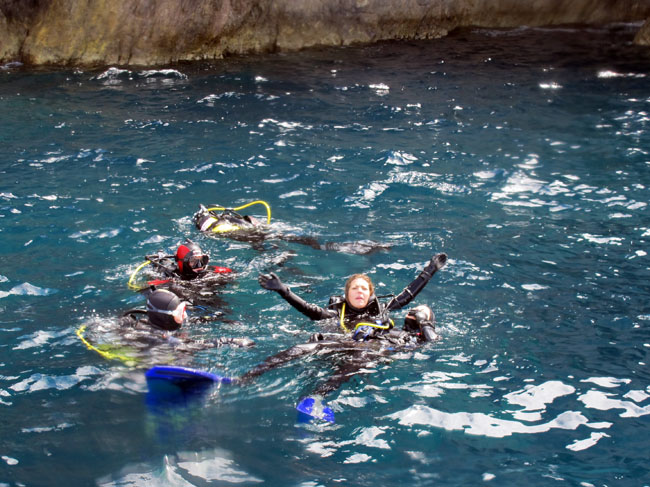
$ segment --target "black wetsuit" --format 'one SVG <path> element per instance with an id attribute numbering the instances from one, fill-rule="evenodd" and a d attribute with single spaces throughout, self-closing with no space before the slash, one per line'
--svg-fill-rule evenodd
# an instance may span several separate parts
<path id="1" fill-rule="evenodd" d="M 247 215 L 244 216 L 232 210 L 228 209 L 219 214 L 208 210 L 205 207 L 201 206 L 198 212 L 194 214 L 193 219 L 196 226 L 201 232 L 212 235 L 225 236 L 235 240 L 249 242 L 255 247 L 261 250 L 260 244 L 268 237 L 267 232 L 264 226 L 255 219 Z"/>
<path id="2" fill-rule="evenodd" d="M 338 364 L 333 374 L 324 382 L 314 389 L 313 394 L 323 396 L 337 389 L 344 383 L 363 370 L 367 370 L 382 361 L 388 361 L 391 354 L 398 350 L 402 350 L 415 347 L 425 342 L 422 337 L 405 330 L 393 329 L 374 336 L 372 340 L 364 341 L 351 340 L 348 336 L 315 334 L 311 336 L 310 342 L 297 345 L 269 357 L 263 362 L 243 375 L 238 382 L 246 383 L 270 370 L 288 363 L 299 358 L 314 355 L 339 356 Z"/>
<path id="3" fill-rule="evenodd" d="M 153 325 L 147 318 L 147 311 L 139 309 L 134 309 L 124 312 L 120 319 L 120 333 L 128 342 L 141 348 L 149 348 L 161 345 L 168 345 L 173 347 L 176 351 L 191 352 L 224 346 L 247 347 L 255 344 L 252 340 L 245 338 L 220 337 L 216 339 L 206 340 L 198 340 L 190 338 L 180 327 L 177 331 L 164 330 Z M 192 321 L 201 321 L 201 318 Z"/>
<path id="4" fill-rule="evenodd" d="M 213 235 L 226 236 L 235 240 L 249 242 L 258 250 L 263 250 L 262 244 L 265 240 L 274 239 L 304 245 L 317 250 L 328 250 L 359 255 L 366 255 L 377 251 L 389 249 L 390 246 L 367 240 L 352 242 L 328 242 L 321 244 L 316 238 L 308 236 L 273 233 L 268 226 L 247 215 L 242 215 L 228 208 L 219 214 L 202 207 L 193 217 L 194 223 L 201 232 Z M 218 231 L 219 227 L 223 227 L 225 231 Z"/>
<path id="5" fill-rule="evenodd" d="M 232 279 L 232 272 L 230 268 L 219 266 L 207 266 L 203 269 L 197 272 L 193 272 L 185 274 L 180 272 L 175 262 L 175 256 L 157 254 L 155 255 L 149 255 L 145 256 L 145 260 L 150 261 L 152 265 L 168 279 L 176 279 L 186 281 L 202 281 L 211 280 L 215 282 L 221 281 L 225 282 L 229 279 Z"/>
<path id="6" fill-rule="evenodd" d="M 222 308 L 227 305 L 214 290 L 233 281 L 236 274 L 226 267 L 218 266 L 208 266 L 197 273 L 183 274 L 179 271 L 174 256 L 157 254 L 144 256 L 160 274 L 162 278 L 147 282 L 148 284 L 171 291 L 182 299 L 196 305 L 210 306 L 216 308 Z"/>

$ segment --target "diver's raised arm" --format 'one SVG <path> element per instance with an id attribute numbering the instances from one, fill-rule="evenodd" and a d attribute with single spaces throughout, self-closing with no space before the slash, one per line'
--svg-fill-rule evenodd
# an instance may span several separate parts
<path id="1" fill-rule="evenodd" d="M 308 303 L 300 297 L 291 291 L 289 287 L 284 284 L 274 272 L 269 274 L 260 274 L 258 278 L 260 285 L 265 289 L 275 291 L 281 296 L 292 306 L 299 311 L 313 320 L 320 320 L 338 316 L 337 311 L 331 309 L 323 308 L 313 304 Z"/>
<path id="2" fill-rule="evenodd" d="M 427 266 L 422 271 L 414 281 L 410 284 L 397 296 L 392 299 L 387 306 L 387 310 L 394 310 L 402 308 L 411 302 L 421 291 L 437 271 L 444 267 L 447 261 L 447 255 L 444 253 L 439 253 L 434 255 Z"/>

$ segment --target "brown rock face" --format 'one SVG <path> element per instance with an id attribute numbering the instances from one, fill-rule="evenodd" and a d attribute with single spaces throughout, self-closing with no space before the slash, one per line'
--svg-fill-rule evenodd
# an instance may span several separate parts
<path id="1" fill-rule="evenodd" d="M 635 37 L 634 42 L 640 45 L 650 46 L 650 18 L 644 24 Z"/>
<path id="2" fill-rule="evenodd" d="M 343 45 L 393 39 L 421 39 L 441 37 L 457 27 L 511 28 L 525 25 L 530 26 L 573 24 L 587 25 L 639 21 L 650 18 L 650 0 L 299 0 L 0 0 L 0 61 L 21 61 L 28 64 L 83 65 L 156 65 L 185 60 L 216 59 L 227 55 L 280 50 L 293 50 L 321 45 Z M 641 44 L 648 44 L 648 23 L 636 39 Z"/>

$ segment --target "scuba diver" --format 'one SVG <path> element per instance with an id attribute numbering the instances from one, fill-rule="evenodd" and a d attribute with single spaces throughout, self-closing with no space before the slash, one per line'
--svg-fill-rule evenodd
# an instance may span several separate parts
<path id="1" fill-rule="evenodd" d="M 337 389 L 344 383 L 363 370 L 368 370 L 370 366 L 387 359 L 395 350 L 412 348 L 421 344 L 437 340 L 439 336 L 435 330 L 435 315 L 427 305 L 420 305 L 408 311 L 401 330 L 395 329 L 389 311 L 400 309 L 409 304 L 427 284 L 434 274 L 446 264 L 448 255 L 441 253 L 435 255 L 414 281 L 384 306 L 374 294 L 374 286 L 369 277 L 363 274 L 355 274 L 348 279 L 345 286 L 345 296 L 332 297 L 327 307 L 321 307 L 308 303 L 296 295 L 273 273 L 259 276 L 259 282 L 263 288 L 277 292 L 295 308 L 313 320 L 320 320 L 337 318 L 344 335 L 329 333 L 314 333 L 308 343 L 299 344 L 270 357 L 240 377 L 237 382 L 246 383 L 268 371 L 298 358 L 310 355 L 334 354 L 340 357 L 339 365 L 332 376 L 299 402 L 297 409 L 303 414 L 334 422 L 333 411 L 323 403 L 325 395 Z"/>
<path id="2" fill-rule="evenodd" d="M 128 287 L 138 291 L 146 290 L 151 286 L 164 287 L 170 290 L 185 300 L 195 304 L 206 304 L 219 305 L 223 304 L 214 292 L 215 287 L 222 286 L 233 280 L 234 276 L 232 269 L 224 266 L 208 266 L 209 255 L 201 250 L 199 245 L 187 238 L 185 243 L 181 244 L 174 255 L 166 255 L 161 252 L 157 254 L 145 256 L 145 262 L 138 266 L 132 274 L 128 282 Z M 136 283 L 136 278 L 142 269 L 151 264 L 157 278 L 140 285 Z"/>
<path id="3" fill-rule="evenodd" d="M 152 288 L 147 295 L 146 309 L 131 309 L 124 312 L 120 319 L 122 335 L 131 340 L 148 345 L 167 343 L 182 351 L 195 351 L 227 345 L 239 347 L 249 347 L 255 343 L 247 338 L 239 338 L 221 337 L 214 340 L 192 340 L 180 329 L 189 322 L 207 321 L 201 317 L 192 319 L 188 318 L 187 309 L 191 304 L 182 300 L 174 293 L 166 289 L 158 289 Z"/>
<path id="4" fill-rule="evenodd" d="M 351 242 L 326 242 L 322 244 L 313 237 L 297 235 L 289 235 L 272 232 L 270 227 L 271 217 L 270 207 L 266 202 L 259 200 L 234 208 L 228 208 L 220 206 L 212 206 L 207 208 L 203 205 L 199 205 L 199 209 L 192 218 L 198 230 L 205 234 L 227 237 L 235 240 L 248 242 L 258 250 L 263 250 L 261 244 L 266 240 L 275 239 L 308 246 L 317 250 L 329 250 L 358 255 L 367 255 L 377 251 L 389 249 L 390 246 L 367 240 Z M 267 215 L 266 222 L 249 215 L 243 215 L 237 212 L 253 205 L 264 205 Z"/>
<path id="5" fill-rule="evenodd" d="M 180 245 L 177 250 L 175 255 L 164 255 L 161 251 L 157 254 L 149 255 L 145 255 L 145 262 L 136 269 L 131 276 L 129 282 L 129 287 L 134 287 L 133 281 L 135 277 L 141 269 L 150 264 L 154 267 L 162 277 L 167 278 L 155 283 L 148 282 L 146 286 L 163 284 L 170 280 L 175 280 L 194 281 L 212 277 L 212 274 L 223 275 L 232 273 L 232 269 L 222 266 L 208 266 L 209 259 L 209 255 L 203 252 L 199 245 L 187 238 L 185 243 Z"/>
<path id="6" fill-rule="evenodd" d="M 152 287 L 145 291 L 147 298 L 145 310 L 138 308 L 125 311 L 119 318 L 117 328 L 114 321 L 99 321 L 91 328 L 92 332 L 90 338 L 85 335 L 88 325 L 84 324 L 76 330 L 76 334 L 88 349 L 96 352 L 108 360 L 119 360 L 129 366 L 134 366 L 143 362 L 169 362 L 171 352 L 175 363 L 189 362 L 194 352 L 223 346 L 246 347 L 254 346 L 254 342 L 247 338 L 220 337 L 216 339 L 200 339 L 188 335 L 183 328 L 189 324 L 212 321 L 214 317 L 207 317 L 202 314 L 188 316 L 187 310 L 194 307 L 168 290 Z M 90 342 L 100 342 L 97 345 Z"/>
<path id="7" fill-rule="evenodd" d="M 199 209 L 193 216 L 193 220 L 196 226 L 201 232 L 215 234 L 226 235 L 235 238 L 246 236 L 245 240 L 249 240 L 264 239 L 264 224 L 261 220 L 249 215 L 241 215 L 238 211 L 256 204 L 261 204 L 266 208 L 267 214 L 266 226 L 270 224 L 271 216 L 270 206 L 266 202 L 260 201 L 255 201 L 248 204 L 233 209 L 220 206 L 212 206 L 208 209 L 203 205 L 199 205 Z"/>

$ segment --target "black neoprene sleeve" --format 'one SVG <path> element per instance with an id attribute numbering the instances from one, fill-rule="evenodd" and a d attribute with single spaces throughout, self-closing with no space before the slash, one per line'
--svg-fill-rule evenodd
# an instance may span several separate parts
<path id="1" fill-rule="evenodd" d="M 338 315 L 338 311 L 332 309 L 324 308 L 318 306 L 307 302 L 303 299 L 294 293 L 287 287 L 277 293 L 296 309 L 308 317 L 313 320 L 320 320 L 339 316 Z"/>

